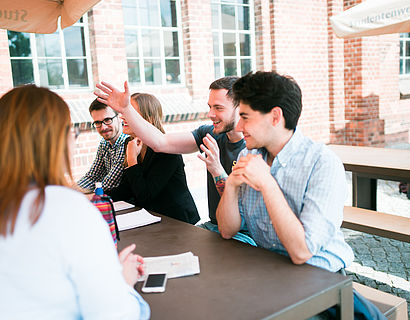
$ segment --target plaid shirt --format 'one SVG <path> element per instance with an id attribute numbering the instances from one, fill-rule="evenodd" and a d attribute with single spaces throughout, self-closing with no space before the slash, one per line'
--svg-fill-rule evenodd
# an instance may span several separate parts
<path id="1" fill-rule="evenodd" d="M 124 144 L 129 135 L 122 133 L 117 139 L 114 145 L 112 145 L 107 141 L 103 139 L 101 141 L 98 148 L 96 157 L 90 169 L 77 183 L 81 188 L 92 191 L 95 189 L 95 182 L 102 182 L 102 187 L 104 191 L 106 191 L 118 186 L 121 180 L 123 172 L 125 155 Z"/>
<path id="2" fill-rule="evenodd" d="M 353 260 L 353 253 L 351 248 L 344 240 L 344 236 L 340 229 L 343 217 L 343 211 L 347 190 L 344 167 L 341 162 L 334 153 L 322 144 L 316 143 L 305 137 L 297 129 L 289 141 L 274 159 L 270 170 L 271 174 L 276 180 L 289 206 L 304 227 L 306 244 L 313 256 L 306 263 L 335 272 L 349 265 Z M 262 194 L 245 184 L 240 186 L 238 203 L 242 221 L 242 230 L 246 223 L 251 236 L 259 246 L 280 253 L 287 255 L 287 251 L 280 241 L 271 222 Z M 240 153 L 238 158 L 247 154 L 261 154 L 266 162 L 267 150 L 263 149 L 244 150 Z"/>

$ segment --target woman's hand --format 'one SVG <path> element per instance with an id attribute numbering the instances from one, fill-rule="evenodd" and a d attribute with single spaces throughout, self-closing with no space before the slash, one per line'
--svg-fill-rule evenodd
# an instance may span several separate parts
<path id="1" fill-rule="evenodd" d="M 138 163 L 138 157 L 141 152 L 143 144 L 141 139 L 137 138 L 135 138 L 129 142 L 127 146 L 127 150 L 126 152 L 127 156 L 127 160 L 128 166 L 132 166 Z"/>
<path id="2" fill-rule="evenodd" d="M 144 262 L 142 257 L 131 252 L 135 249 L 135 244 L 131 244 L 131 245 L 123 249 L 119 254 L 119 259 L 121 264 L 123 268 L 122 273 L 126 283 L 133 287 L 141 276 L 144 275 Z"/>
<path id="3" fill-rule="evenodd" d="M 101 82 L 100 84 L 96 84 L 96 87 L 102 91 L 102 92 L 96 90 L 94 93 L 98 98 L 97 100 L 109 106 L 116 111 L 120 113 L 125 113 L 125 111 L 130 105 L 130 97 L 129 88 L 126 80 L 124 83 L 124 92 L 120 91 L 110 84 L 106 82 Z"/>

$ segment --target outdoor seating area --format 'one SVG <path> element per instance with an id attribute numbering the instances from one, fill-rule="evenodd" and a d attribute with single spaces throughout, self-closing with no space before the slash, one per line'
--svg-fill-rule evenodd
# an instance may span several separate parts
<path id="1" fill-rule="evenodd" d="M 410 0 L 157 0 L 5 0 L 0 9 L 0 271 L 0 320 L 38 319 L 87 320 L 237 319 L 247 320 L 410 320 Z"/>

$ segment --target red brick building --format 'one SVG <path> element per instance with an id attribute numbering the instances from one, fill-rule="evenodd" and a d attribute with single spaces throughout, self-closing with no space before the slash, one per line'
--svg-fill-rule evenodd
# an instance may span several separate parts
<path id="1" fill-rule="evenodd" d="M 329 17 L 338 13 L 362 1 L 332 0 L 269 1 L 265 0 L 102 0 L 75 25 L 52 35 L 25 34 L 0 30 L 0 94 L 17 85 L 30 82 L 49 87 L 61 95 L 70 105 L 73 121 L 85 131 L 79 138 L 74 171 L 77 176 L 87 169 L 94 156 L 100 136 L 91 130 L 87 106 L 94 98 L 92 93 L 96 83 L 105 80 L 119 87 L 128 79 L 133 92 L 148 92 L 157 95 L 163 104 L 167 131 L 192 130 L 206 120 L 208 86 L 215 79 L 224 75 L 242 75 L 252 70 L 274 70 L 293 76 L 302 88 L 304 107 L 299 126 L 305 134 L 318 141 L 345 144 L 382 146 L 399 142 L 409 142 L 410 112 L 410 34 L 396 34 L 347 40 L 337 39 L 330 26 Z M 203 164 L 194 155 L 186 157 L 188 180 L 196 181 L 200 170 L 193 169 Z"/>

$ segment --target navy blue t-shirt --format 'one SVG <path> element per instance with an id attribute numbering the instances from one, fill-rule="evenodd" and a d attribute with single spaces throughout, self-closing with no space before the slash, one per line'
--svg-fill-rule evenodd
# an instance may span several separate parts
<path id="1" fill-rule="evenodd" d="M 203 139 L 206 135 L 208 133 L 216 140 L 220 151 L 220 160 L 223 167 L 228 175 L 231 173 L 233 167 L 236 162 L 238 155 L 241 150 L 245 148 L 245 143 L 244 139 L 234 143 L 230 143 L 227 137 L 226 133 L 218 134 L 213 134 L 214 125 L 203 125 L 191 132 L 193 133 L 198 149 L 202 143 L 203 145 Z M 209 217 L 212 223 L 217 224 L 216 217 L 216 211 L 218 204 L 220 200 L 220 196 L 216 188 L 212 175 L 207 171 L 207 185 L 208 201 Z"/>

